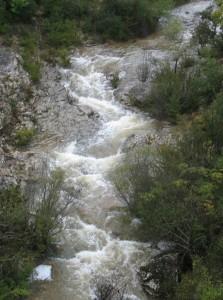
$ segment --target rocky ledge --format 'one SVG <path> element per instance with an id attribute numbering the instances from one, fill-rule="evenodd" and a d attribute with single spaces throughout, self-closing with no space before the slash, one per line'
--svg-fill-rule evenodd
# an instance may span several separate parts
<path id="1" fill-rule="evenodd" d="M 25 179 L 29 171 L 29 167 L 27 163 L 31 157 L 30 151 L 28 152 L 22 151 L 16 147 L 16 135 L 20 129 L 25 128 L 35 130 L 36 126 L 35 117 L 32 112 L 35 103 L 35 99 L 33 96 L 33 88 L 28 75 L 23 69 L 20 57 L 9 49 L 5 48 L 0 48 L 0 185 L 3 186 L 17 183 Z"/>
<path id="2" fill-rule="evenodd" d="M 75 137 L 80 142 L 85 135 L 92 135 L 100 123 L 98 114 L 88 107 L 80 107 L 77 100 L 71 96 L 65 88 L 66 72 L 63 72 L 57 67 L 50 66 L 45 64 L 42 69 L 42 78 L 38 84 L 34 85 L 31 81 L 28 74 L 23 70 L 21 57 L 15 53 L 10 49 L 1 47 L 0 50 L 0 186 L 3 187 L 13 184 L 24 183 L 33 171 L 39 160 L 50 148 L 55 147 L 60 144 L 60 141 L 68 141 Z M 18 133 L 24 131 L 33 132 L 33 137 L 28 145 L 21 147 L 18 142 Z"/>
<path id="3" fill-rule="evenodd" d="M 43 68 L 42 77 L 40 84 L 36 92 L 36 96 L 38 97 L 38 101 L 36 101 L 35 114 L 38 121 L 39 129 L 41 133 L 46 133 L 52 135 L 57 136 L 57 141 L 63 141 L 74 139 L 78 141 L 84 140 L 84 137 L 88 136 L 92 136 L 99 124 L 99 115 L 90 108 L 86 106 L 80 106 L 77 99 L 70 94 L 66 87 L 66 80 L 69 75 L 69 72 L 65 72 L 57 67 L 53 67 L 46 64 Z"/>

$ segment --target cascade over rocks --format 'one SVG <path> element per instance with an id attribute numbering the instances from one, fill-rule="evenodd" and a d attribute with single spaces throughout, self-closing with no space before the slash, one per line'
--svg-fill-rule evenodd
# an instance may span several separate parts
<path id="1" fill-rule="evenodd" d="M 38 99 L 35 110 L 38 120 L 40 131 L 48 134 L 52 134 L 58 137 L 59 140 L 65 140 L 74 137 L 78 140 L 81 140 L 84 136 L 92 134 L 97 127 L 98 119 L 99 115 L 90 108 L 86 106 L 79 106 L 77 98 L 70 94 L 64 85 L 64 81 L 67 75 L 62 73 L 58 67 L 52 67 L 46 64 L 43 68 L 42 77 L 37 91 Z"/>
<path id="2" fill-rule="evenodd" d="M 171 54 L 165 49 L 160 49 L 161 39 L 145 40 L 145 47 L 139 42 L 123 50 L 103 47 L 93 47 L 80 55 L 73 53 L 74 68 L 63 70 L 56 66 L 42 65 L 42 76 L 37 87 L 32 84 L 27 73 L 23 70 L 21 57 L 6 49 L 0 48 L 0 112 L 0 153 L 0 186 L 25 182 L 32 173 L 34 164 L 48 151 L 55 164 L 67 172 L 67 182 L 81 187 L 80 199 L 76 199 L 63 221 L 64 233 L 59 242 L 60 252 L 60 259 L 53 261 L 59 272 L 55 272 L 54 284 L 45 290 L 41 289 L 42 297 L 38 295 L 36 299 L 73 299 L 74 295 L 81 300 L 89 299 L 92 292 L 89 285 L 92 273 L 109 273 L 116 268 L 121 269 L 128 278 L 131 294 L 125 299 L 146 299 L 136 275 L 137 269 L 145 261 L 149 262 L 140 268 L 138 273 L 143 289 L 148 296 L 162 296 L 166 288 L 170 288 L 179 280 L 181 271 L 179 267 L 179 256 L 174 253 L 168 253 L 159 248 L 158 253 L 150 244 L 129 240 L 128 236 L 124 239 L 119 239 L 120 233 L 115 236 L 110 229 L 125 226 L 118 221 L 124 206 L 119 200 L 108 177 L 109 173 L 115 165 L 119 164 L 122 153 L 130 151 L 139 144 L 158 144 L 162 142 L 154 135 L 153 126 L 149 117 L 138 113 L 137 109 L 128 109 L 123 105 L 119 105 L 116 100 L 123 100 L 122 104 L 132 105 L 132 97 L 140 103 L 148 89 L 155 61 L 172 60 Z M 22 149 L 13 144 L 17 129 L 34 128 L 37 133 L 30 145 Z M 194 2 L 188 15 L 188 7 L 183 9 L 185 28 L 185 35 L 189 36 L 193 27 L 193 12 Z M 114 94 L 110 80 L 117 79 L 112 74 L 118 74 L 117 87 Z M 208 5 L 209 1 L 198 1 L 197 11 L 201 10 Z M 132 227 L 137 226 L 140 220 L 133 220 Z M 149 129 L 152 134 L 148 136 L 144 135 Z M 139 77 L 139 69 L 144 72 Z M 168 287 L 162 283 L 168 282 Z M 104 76 L 108 72 L 108 79 Z M 190 270 L 190 258 L 188 264 Z"/>
<path id="3" fill-rule="evenodd" d="M 38 85 L 34 85 L 31 81 L 27 72 L 23 70 L 21 57 L 10 49 L 6 48 L 0 47 L 0 186 L 6 186 L 23 182 L 27 180 L 34 167 L 43 154 L 39 154 L 39 149 L 33 149 L 38 145 L 48 149 L 61 141 L 75 136 L 80 139 L 85 135 L 91 135 L 97 127 L 99 119 L 99 115 L 87 106 L 79 107 L 77 99 L 70 95 L 64 86 L 64 77 L 59 68 L 46 65 L 42 67 L 42 79 Z M 16 139 L 16 133 L 23 129 L 29 129 L 35 131 L 34 145 L 29 145 L 29 147 L 18 148 L 15 143 Z"/>

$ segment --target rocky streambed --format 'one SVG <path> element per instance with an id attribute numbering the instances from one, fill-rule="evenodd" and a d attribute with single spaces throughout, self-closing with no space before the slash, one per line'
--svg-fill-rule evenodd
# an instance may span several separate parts
<path id="1" fill-rule="evenodd" d="M 146 39 L 124 44 L 87 47 L 74 52 L 70 57 L 71 67 L 66 69 L 44 65 L 42 79 L 38 86 L 31 85 L 27 74 L 22 70 L 19 56 L 2 49 L 0 53 L 1 99 L 0 131 L 1 179 L 2 185 L 25 181 L 43 156 L 47 155 L 53 167 L 60 167 L 65 171 L 67 184 L 81 187 L 81 191 L 70 207 L 63 221 L 63 230 L 58 239 L 60 254 L 47 262 L 53 266 L 53 281 L 41 284 L 32 299 L 49 299 L 86 300 L 95 298 L 94 284 L 93 279 L 98 276 L 108 277 L 115 272 L 119 272 L 129 282 L 125 299 L 148 299 L 145 286 L 156 289 L 151 278 L 144 274 L 141 278 L 144 282 L 142 287 L 138 273 L 141 265 L 146 265 L 151 257 L 163 250 L 151 247 L 151 243 L 143 243 L 129 239 L 126 230 L 120 222 L 123 205 L 110 179 L 110 175 L 114 167 L 118 165 L 123 156 L 134 144 L 153 141 L 158 142 L 165 138 L 169 129 L 167 124 L 161 124 L 135 109 L 131 109 L 131 97 L 135 97 L 138 101 L 142 100 L 149 87 L 149 81 L 158 62 L 174 59 L 174 52 L 169 51 L 169 45 L 160 33 Z M 174 10 L 172 14 L 180 18 L 184 26 L 182 37 L 185 44 L 189 42 L 193 29 L 199 18 L 199 14 L 213 2 L 212 1 L 197 1 Z M 36 129 L 37 134 L 28 148 L 19 150 L 12 145 L 18 129 L 23 127 Z M 149 69 L 147 81 L 141 80 L 140 72 L 142 63 L 145 59 Z M 134 230 L 137 223 L 135 219 L 128 231 Z M 118 85 L 114 86 L 114 78 L 117 77 Z M 16 115 L 12 113 L 16 105 Z M 10 134 L 7 133 L 6 128 L 10 128 Z"/>

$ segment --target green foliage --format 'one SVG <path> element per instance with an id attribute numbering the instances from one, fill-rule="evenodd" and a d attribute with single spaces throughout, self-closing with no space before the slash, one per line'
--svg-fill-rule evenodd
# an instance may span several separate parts
<path id="1" fill-rule="evenodd" d="M 158 21 L 158 17 L 162 15 L 167 12 L 170 7 L 172 3 L 171 1 L 161 1 L 163 0 L 156 1 L 150 0 L 152 1 L 139 0 L 141 1 L 129 0 L 114 0 L 116 1 L 103 0 L 99 14 L 96 20 L 96 31 L 101 34 L 104 39 L 125 40 L 131 37 L 138 36 L 144 36 L 153 31 Z"/>
<path id="2" fill-rule="evenodd" d="M 206 10 L 202 15 L 202 19 L 195 31 L 194 36 L 194 41 L 198 49 L 198 57 L 192 58 L 187 52 L 183 53 L 178 52 L 175 61 L 175 65 L 168 63 L 162 65 L 154 75 L 149 95 L 145 99 L 140 105 L 136 100 L 134 105 L 139 105 L 141 109 L 145 110 L 152 114 L 156 119 L 167 120 L 173 123 L 177 123 L 181 116 L 185 114 L 190 114 L 206 108 L 221 91 L 222 93 L 223 69 L 221 63 L 218 59 L 222 57 L 223 49 L 223 40 L 222 31 L 216 31 L 222 28 L 219 13 L 220 8 L 215 12 L 211 9 Z M 165 28 L 164 33 L 171 40 L 179 39 L 181 25 L 178 20 L 171 19 L 169 23 Z"/>
<path id="3" fill-rule="evenodd" d="M 223 23 L 223 1 L 221 0 L 217 0 L 218 9 L 214 11 L 213 16 L 214 21 L 221 26 L 222 29 Z"/>
<path id="4" fill-rule="evenodd" d="M 164 35 L 170 40 L 173 41 L 179 40 L 180 36 L 181 33 L 183 28 L 182 29 L 182 24 L 180 20 L 176 18 L 171 18 L 163 30 Z"/>
<path id="5" fill-rule="evenodd" d="M 38 83 L 40 79 L 41 75 L 41 66 L 40 62 L 36 61 L 36 62 L 34 61 L 30 58 L 26 58 L 23 64 L 24 69 L 29 73 L 31 79 L 34 83 Z"/>
<path id="6" fill-rule="evenodd" d="M 11 3 L 11 11 L 16 14 L 18 14 L 19 13 L 29 5 L 29 0 L 12 0 Z"/>
<path id="7" fill-rule="evenodd" d="M 145 109 L 152 113 L 157 119 L 166 119 L 174 123 L 178 121 L 179 115 L 191 113 L 198 110 L 199 108 L 204 107 L 210 104 L 212 100 L 222 89 L 223 71 L 222 67 L 215 58 L 209 58 L 203 59 L 191 66 L 190 65 L 191 61 L 185 60 L 185 57 L 180 66 L 176 65 L 174 69 L 168 64 L 164 65 L 155 75 L 152 84 L 151 91 L 143 105 L 143 109 Z"/>
<path id="8" fill-rule="evenodd" d="M 152 84 L 152 88 L 150 93 L 144 104 L 144 108 L 151 112 L 156 118 L 161 119 L 167 119 L 175 123 L 177 119 L 180 112 L 180 99 L 182 96 L 181 91 L 182 93 L 182 88 L 184 77 L 184 72 L 175 72 L 170 65 L 165 65 L 161 70 L 156 73 Z"/>
<path id="9" fill-rule="evenodd" d="M 222 182 L 223 178 L 223 137 L 221 132 L 223 116 L 223 97 L 220 93 L 215 99 L 211 99 L 213 103 L 205 111 L 196 115 L 189 124 L 181 125 L 182 134 L 175 136 L 174 142 L 160 146 L 155 151 L 148 146 L 128 153 L 123 162 L 115 171 L 113 180 L 121 197 L 128 206 L 130 214 L 137 217 L 141 220 L 140 230 L 143 240 L 150 241 L 168 240 L 174 243 L 175 249 L 182 257 L 186 255 L 194 259 L 193 272 L 183 274 L 182 280 L 176 291 L 175 300 L 184 300 L 222 299 L 223 293 L 223 287 L 221 283 L 223 264 L 222 256 L 223 246 L 223 230 L 222 226 L 223 210 L 222 196 L 223 192 Z M 184 271 L 184 265 L 178 266 Z M 196 257 L 200 257 L 197 262 Z M 165 299 L 169 299 L 166 295 Z"/>
<path id="10" fill-rule="evenodd" d="M 67 47 L 69 47 L 73 45 L 79 45 L 81 40 L 80 41 L 80 36 L 74 21 L 68 20 L 63 21 L 49 22 L 47 21 L 45 24 L 45 31 L 47 35 L 47 41 L 51 47 L 57 47 L 57 48 L 62 46 Z"/>
<path id="11" fill-rule="evenodd" d="M 9 31 L 10 30 L 10 26 L 7 21 L 6 2 L 5 4 L 4 0 L 0 0 L 0 34 L 3 34 Z"/>
<path id="12" fill-rule="evenodd" d="M 20 19 L 21 19 L 24 21 L 28 21 L 34 16 L 36 8 L 36 2 L 33 0 L 11 0 L 10 3 L 10 9 L 11 13 Z"/>
<path id="13" fill-rule="evenodd" d="M 63 190 L 64 175 L 61 170 L 56 170 L 49 174 L 43 175 L 35 184 L 38 190 L 35 194 L 35 189 L 31 188 L 31 192 L 26 195 L 30 197 L 25 197 L 19 186 L 13 186 L 0 190 L 0 282 L 0 300 L 6 300 L 23 299 L 29 295 L 29 277 L 37 259 L 42 258 L 51 251 L 52 252 L 56 234 L 59 232 L 61 223 L 61 216 L 69 202 L 62 206 L 59 202 L 61 190 Z M 67 198 L 65 193 L 65 203 Z"/>
<path id="14" fill-rule="evenodd" d="M 43 255 L 50 252 L 52 246 L 55 241 L 55 236 L 60 229 L 61 225 L 61 218 L 60 218 L 62 211 L 61 206 L 59 202 L 60 198 L 60 194 L 63 189 L 64 179 L 64 174 L 62 170 L 58 169 L 52 172 L 50 177 L 46 178 L 40 179 L 38 183 L 39 191 L 40 202 L 35 211 L 35 221 L 32 225 L 32 241 L 31 243 L 33 250 L 37 251 L 41 255 Z"/>
<path id="15" fill-rule="evenodd" d="M 121 0 L 110 1 L 106 0 L 101 1 L 93 0 L 43 0 L 0 0 L 0 32 L 3 36 L 3 43 L 8 46 L 17 44 L 13 41 L 18 40 L 25 70 L 29 73 L 33 82 L 38 83 L 41 75 L 41 60 L 45 58 L 48 62 L 57 63 L 67 66 L 69 65 L 68 57 L 70 48 L 79 45 L 90 36 L 97 41 L 110 40 L 126 40 L 133 37 L 144 36 L 155 30 L 160 16 L 164 15 L 173 4 L 173 0 Z"/>
<path id="16" fill-rule="evenodd" d="M 62 65 L 64 67 L 68 67 L 70 66 L 69 51 L 65 48 L 61 48 L 57 50 L 56 56 L 58 60 L 59 65 Z"/>
<path id="17" fill-rule="evenodd" d="M 221 57 L 223 52 L 223 35 L 222 28 L 223 30 L 222 17 L 222 4 L 220 0 L 219 3 L 219 9 L 213 11 L 213 9 L 208 9 L 202 14 L 202 18 L 200 23 L 197 27 L 194 34 L 194 41 L 198 43 L 200 46 L 200 53 L 202 54 L 204 49 L 207 48 L 211 49 L 215 56 Z"/>
<path id="18" fill-rule="evenodd" d="M 25 70 L 29 73 L 31 79 L 34 83 L 38 83 L 40 79 L 41 75 L 41 65 L 40 61 L 38 45 L 39 37 L 37 33 L 32 33 L 27 30 L 28 31 L 23 31 L 23 35 L 20 41 L 21 52 L 23 60 L 23 66 Z"/>
<path id="19" fill-rule="evenodd" d="M 0 252 L 0 299 L 18 299 L 18 296 L 22 296 L 22 292 L 25 295 L 28 286 L 26 282 L 28 275 L 31 270 L 32 262 L 32 258 L 27 250 L 29 242 L 27 238 L 29 231 L 28 222 L 29 218 L 27 208 L 27 203 L 18 187 L 10 187 L 12 188 L 0 190 L 0 241 L 1 245 Z"/>
<path id="20" fill-rule="evenodd" d="M 49 24 L 46 39 L 48 43 L 48 34 L 49 36 L 49 44 L 63 47 L 70 46 L 74 40 L 74 45 L 79 41 L 79 37 L 73 37 L 82 31 L 88 34 L 99 35 L 104 39 L 125 40 L 132 37 L 139 36 L 144 36 L 153 31 L 157 25 L 159 17 L 167 12 L 173 4 L 172 0 L 151 0 L 147 1 L 143 0 L 118 0 L 112 1 L 104 0 L 100 2 L 87 0 L 66 0 L 62 1 L 56 0 L 47 0 L 43 1 L 31 0 L 10 0 L 1 12 L 4 18 L 3 24 L 10 23 L 15 24 L 19 22 L 25 23 L 33 21 L 35 25 L 34 30 L 37 30 L 36 25 L 39 23 Z M 42 26 L 37 26 L 43 35 Z M 73 28 L 73 35 L 70 33 Z"/>
<path id="21" fill-rule="evenodd" d="M 193 274 L 188 274 L 184 275 L 180 284 L 177 289 L 176 295 L 175 299 L 186 300 L 190 299 L 191 300 L 221 300 L 223 296 L 223 285 L 221 284 L 215 283 L 208 270 L 199 258 L 195 258 L 193 270 L 194 268 Z"/>
<path id="22" fill-rule="evenodd" d="M 88 14 L 89 10 L 92 5 L 94 1 L 86 0 L 82 1 L 76 0 L 66 0 L 62 1 L 58 0 L 45 0 L 40 2 L 43 2 L 41 3 L 44 9 L 44 12 L 47 18 L 54 19 L 54 20 L 65 19 L 69 19 L 71 20 L 75 18 L 80 18 L 87 14 Z"/>
<path id="23" fill-rule="evenodd" d="M 22 147 L 26 146 L 30 143 L 32 139 L 35 134 L 35 129 L 31 128 L 32 129 L 25 128 L 18 130 L 16 133 L 15 142 L 17 146 Z"/>

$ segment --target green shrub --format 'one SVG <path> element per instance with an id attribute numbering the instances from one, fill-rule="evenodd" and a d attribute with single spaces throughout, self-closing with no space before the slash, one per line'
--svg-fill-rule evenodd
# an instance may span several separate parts
<path id="1" fill-rule="evenodd" d="M 32 58 L 28 58 L 30 59 L 26 59 L 23 64 L 24 69 L 28 72 L 31 79 L 34 83 L 38 83 L 41 77 L 41 63 L 38 61 L 33 61 Z"/>
<path id="2" fill-rule="evenodd" d="M 57 50 L 55 55 L 56 57 L 57 63 L 62 66 L 64 67 L 68 67 L 70 66 L 69 51 L 65 48 L 61 48 Z"/>
<path id="3" fill-rule="evenodd" d="M 38 42 L 40 38 L 38 34 L 34 32 L 33 34 L 29 29 L 26 30 L 22 31 L 22 35 L 24 36 L 20 39 L 21 55 L 22 53 L 23 62 L 23 66 L 25 70 L 29 73 L 31 79 L 34 83 L 38 83 L 41 77 L 41 64 L 39 54 L 40 51 L 38 47 L 39 47 Z"/>
<path id="4" fill-rule="evenodd" d="M 32 238 L 31 245 L 32 249 L 41 255 L 45 255 L 51 251 L 55 241 L 55 237 L 58 233 L 61 228 L 61 214 L 64 208 L 63 206 L 61 209 L 60 198 L 60 194 L 63 189 L 64 179 L 64 172 L 59 169 L 54 170 L 56 171 L 52 171 L 51 175 L 40 179 L 37 183 L 39 189 L 38 191 L 40 195 L 40 201 L 39 205 L 35 209 L 35 222 L 32 223 Z M 64 194 L 64 206 L 67 206 L 66 199 L 66 194 Z"/>
<path id="5" fill-rule="evenodd" d="M 47 21 L 45 24 L 44 28 L 47 35 L 47 42 L 50 46 L 58 48 L 63 47 L 69 47 L 73 45 L 79 45 L 81 41 L 81 38 L 78 30 L 74 21 L 68 20 L 63 21 L 59 20 L 58 21 L 52 22 Z"/>
<path id="6" fill-rule="evenodd" d="M 0 252 L 0 299 L 5 299 L 9 300 L 13 299 L 17 299 L 21 296 L 25 296 L 27 293 L 28 284 L 27 280 L 33 265 L 33 259 L 36 255 L 32 255 L 28 249 L 29 243 L 29 213 L 27 209 L 27 201 L 23 196 L 19 187 L 12 187 L 0 190 L 0 245 L 1 243 Z"/>
<path id="7" fill-rule="evenodd" d="M 177 289 L 176 297 L 173 299 L 180 300 L 217 300 L 221 300 L 223 296 L 223 285 L 220 283 L 215 283 L 208 270 L 202 261 L 197 257 L 194 263 L 194 269 L 193 273 L 190 273 L 183 276 L 182 280 Z"/>
<path id="8" fill-rule="evenodd" d="M 22 192 L 20 186 L 12 186 L 0 189 L 0 282 L 0 300 L 6 300 L 25 299 L 29 294 L 30 286 L 29 277 L 36 262 L 52 252 L 54 247 L 55 237 L 61 229 L 61 217 L 71 198 L 70 194 L 64 190 L 64 173 L 60 170 L 56 170 L 51 173 L 38 178 L 33 186 L 28 186 L 26 196 Z M 60 194 L 63 189 L 64 198 L 63 204 L 60 203 Z M 45 174 L 43 170 L 42 174 Z"/>
<path id="9" fill-rule="evenodd" d="M 144 108 L 153 114 L 156 118 L 161 119 L 167 119 L 173 122 L 176 122 L 179 114 L 180 114 L 180 108 L 181 103 L 180 102 L 182 95 L 182 86 L 184 82 L 184 72 L 175 72 L 170 65 L 165 65 L 161 70 L 156 73 L 153 81 L 151 91 L 148 97 L 145 101 Z"/>
<path id="10" fill-rule="evenodd" d="M 96 29 L 97 27 L 97 32 L 102 35 L 102 37 L 104 40 L 111 39 L 123 41 L 128 39 L 130 37 L 131 33 L 126 25 L 122 20 L 120 16 L 113 16 L 107 15 L 109 16 L 102 16 L 97 22 Z"/>
<path id="11" fill-rule="evenodd" d="M 4 34 L 8 32 L 10 28 L 10 25 L 7 20 L 7 16 L 6 5 L 4 1 L 5 0 L 0 0 L 0 34 Z"/>
<path id="12" fill-rule="evenodd" d="M 172 241 L 176 252 L 182 257 L 187 256 L 194 260 L 194 266 L 190 273 L 182 274 L 182 280 L 176 291 L 176 300 L 184 300 L 222 299 L 223 291 L 221 282 L 222 274 L 222 252 L 223 248 L 222 229 L 223 206 L 222 201 L 223 190 L 222 186 L 223 174 L 223 157 L 222 153 L 223 145 L 222 131 L 223 109 L 222 94 L 219 94 L 210 106 L 206 110 L 199 114 L 188 124 L 181 125 L 181 136 L 175 136 L 174 142 L 161 145 L 155 149 L 148 146 L 134 150 L 127 155 L 122 164 L 118 166 L 114 172 L 113 179 L 120 196 L 127 205 L 131 215 L 140 219 L 141 223 L 138 233 L 142 234 L 142 239 L 148 241 L 156 241 L 165 240 Z M 182 272 L 186 272 L 183 264 L 179 261 Z M 198 265 L 196 262 L 199 256 Z"/>
<path id="13" fill-rule="evenodd" d="M 21 129 L 16 132 L 15 141 L 16 145 L 20 147 L 26 146 L 30 143 L 32 139 L 35 134 L 35 129 L 31 128 L 32 129 L 25 128 L 23 129 Z"/>
<path id="14" fill-rule="evenodd" d="M 183 59 L 181 65 L 175 68 L 168 64 L 164 65 L 155 75 L 152 84 L 151 90 L 144 102 L 142 108 L 150 112 L 155 117 L 159 119 L 165 119 L 174 123 L 176 123 L 180 115 L 195 112 L 200 108 L 209 105 L 217 94 L 222 91 L 223 69 L 216 59 L 212 58 L 206 58 L 205 60 L 201 59 L 198 63 L 196 63 Z"/>
<path id="15" fill-rule="evenodd" d="M 206 10 L 202 13 L 202 17 L 201 20 L 194 33 L 194 41 L 199 44 L 200 48 L 200 54 L 202 54 L 202 48 L 206 48 L 207 47 L 212 50 L 213 53 L 215 53 L 215 56 L 222 57 L 223 49 L 223 38 L 222 27 L 223 29 L 222 20 L 222 5 L 220 0 L 218 4 L 219 8 L 217 10 L 213 11 L 213 7 Z M 219 30 L 221 31 L 217 31 L 217 28 L 221 29 Z"/>
<path id="16" fill-rule="evenodd" d="M 88 14 L 92 8 L 92 4 L 96 1 L 88 0 L 81 0 L 83 1 L 75 0 L 62 0 L 64 1 L 56 0 L 43 0 L 41 4 L 43 6 L 46 17 L 52 20 L 52 19 L 56 20 L 61 19 L 68 19 L 72 20 L 75 18 L 82 18 Z"/>
<path id="17" fill-rule="evenodd" d="M 37 7 L 35 0 L 11 0 L 10 3 L 10 10 L 12 14 L 20 19 L 24 22 L 26 22 L 30 20 L 34 15 L 36 10 L 36 5 Z"/>
<path id="18" fill-rule="evenodd" d="M 180 20 L 176 18 L 171 18 L 167 24 L 166 24 L 164 29 L 163 30 L 164 35 L 170 40 L 172 41 L 179 40 L 180 36 L 181 33 L 183 28 L 182 24 Z"/>
<path id="19" fill-rule="evenodd" d="M 103 1 L 96 19 L 96 31 L 100 34 L 106 39 L 125 40 L 132 37 L 139 36 L 145 36 L 150 32 L 154 31 L 159 18 L 162 15 L 171 7 L 172 1 L 164 1 L 160 0 L 156 1 L 147 1 L 141 0 L 137 1 L 131 0 L 117 0 L 113 1 L 105 0 Z"/>

